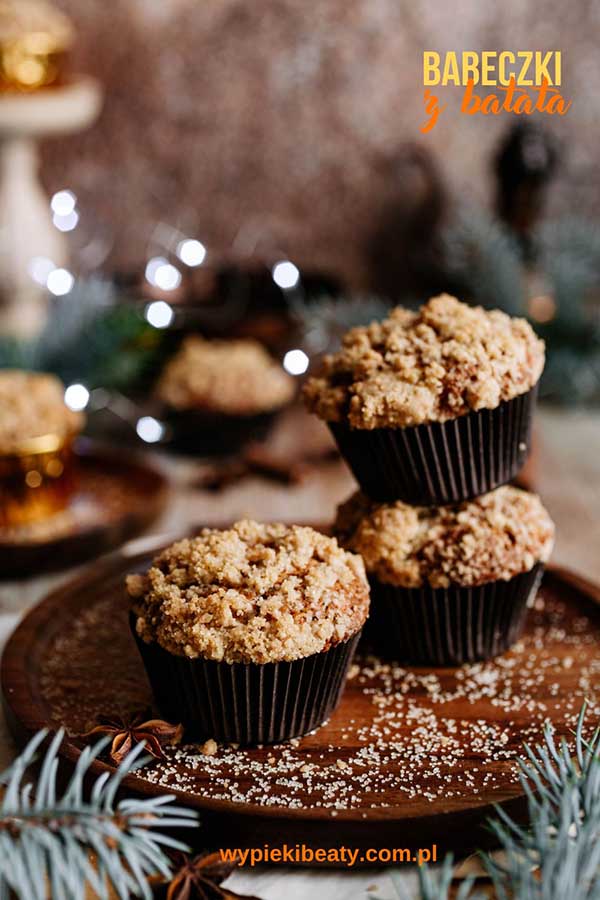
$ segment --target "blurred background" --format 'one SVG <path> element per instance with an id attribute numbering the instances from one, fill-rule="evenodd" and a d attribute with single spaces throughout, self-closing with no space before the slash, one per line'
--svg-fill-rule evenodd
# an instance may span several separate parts
<path id="1" fill-rule="evenodd" d="M 600 372 L 596 311 L 600 250 L 600 184 L 596 164 L 599 62 L 594 37 L 600 24 L 599 4 L 581 0 L 576 17 L 564 4 L 510 0 L 502 5 L 467 2 L 449 7 L 431 2 L 324 0 L 311 9 L 293 0 L 252 5 L 232 0 L 200 4 L 187 0 L 115 0 L 109 5 L 87 0 L 57 0 L 52 6 L 32 0 L 3 0 L 0 11 L 6 47 L 19 35 L 47 33 L 62 42 L 48 69 L 21 79 L 5 65 L 5 105 L 55 91 L 58 112 L 31 107 L 27 131 L 39 152 L 39 175 L 57 238 L 41 234 L 45 228 L 22 213 L 22 198 L 3 214 L 5 239 L 0 245 L 0 318 L 4 331 L 32 337 L 45 322 L 16 301 L 14 272 L 18 266 L 53 296 L 73 295 L 78 305 L 119 300 L 161 299 L 189 310 L 177 320 L 187 329 L 229 333 L 243 315 L 292 309 L 302 329 L 306 324 L 302 301 L 344 296 L 414 303 L 449 288 L 469 300 L 529 316 L 539 324 L 552 350 L 544 387 L 545 397 L 561 402 L 596 402 Z M 444 89 L 448 108 L 434 130 L 423 137 L 422 50 L 482 48 L 561 49 L 563 58 L 563 95 L 575 101 L 566 117 L 460 116 L 461 89 Z M 329 331 L 371 316 L 378 304 L 315 305 L 312 334 L 302 345 L 310 357 L 336 343 Z M 34 162 L 10 160 L 5 140 L 4 183 L 31 181 Z M 276 345 L 300 342 L 271 320 L 250 328 Z M 167 310 L 157 307 L 153 322 L 166 326 Z M 283 260 L 294 265 L 273 278 L 274 265 Z M 3 127 L 0 104 L 0 134 L 16 131 L 12 120 Z M 97 278 L 107 282 L 100 301 Z M 82 371 L 94 383 L 99 375 Z"/>
<path id="2" fill-rule="evenodd" d="M 110 263 L 120 266 L 138 266 L 145 249 L 145 225 L 162 220 L 194 229 L 211 248 L 227 253 L 241 230 L 258 232 L 263 242 L 288 251 L 301 265 L 328 269 L 356 289 L 372 289 L 374 282 L 368 247 L 388 216 L 391 203 L 405 204 L 408 214 L 415 202 L 412 170 L 405 162 L 405 143 L 416 141 L 424 118 L 422 95 L 422 51 L 480 48 L 561 49 L 563 56 L 564 94 L 575 101 L 566 118 L 538 117 L 563 140 L 562 164 L 548 197 L 548 216 L 575 212 L 594 215 L 600 211 L 600 184 L 596 163 L 600 100 L 596 88 L 600 74 L 597 46 L 600 10 L 595 0 L 579 0 L 575 9 L 554 0 L 440 4 L 426 0 L 327 0 L 307 5 L 294 0 L 248 4 L 239 0 L 113 0 L 109 5 L 92 0 L 56 0 L 78 28 L 72 65 L 101 79 L 105 89 L 104 108 L 95 126 L 84 134 L 44 147 L 42 176 L 50 192 L 72 186 L 89 212 L 108 221 L 115 231 Z M 433 131 L 418 143 L 432 155 L 448 198 L 493 208 L 492 158 L 513 117 L 459 117 L 460 88 L 443 92 L 450 106 Z"/>
<path id="3" fill-rule="evenodd" d="M 598 35 L 600 7 L 594 0 L 579 0 L 576 9 L 551 0 L 440 4 L 425 0 L 322 0 L 318 3 L 169 0 L 0 0 L 0 367 L 52 371 L 64 381 L 68 405 L 87 412 L 87 433 L 106 440 L 187 452 L 196 461 L 209 451 L 227 463 L 195 483 L 212 491 L 256 473 L 289 485 L 334 452 L 318 422 L 302 418 L 297 403 L 267 411 L 294 418 L 294 426 L 257 454 L 254 427 L 241 438 L 236 427 L 218 447 L 189 446 L 187 436 L 201 432 L 196 419 L 173 414 L 157 385 L 186 338 L 200 334 L 210 341 L 255 340 L 297 387 L 350 326 L 383 316 L 394 303 L 414 305 L 446 290 L 469 302 L 527 317 L 547 343 L 547 362 L 540 393 L 548 407 L 540 445 L 565 436 L 557 450 L 570 473 L 573 453 L 597 431 L 595 413 L 571 429 L 566 410 L 596 410 L 600 396 L 600 179 L 596 159 L 600 119 Z M 573 104 L 565 117 L 461 116 L 461 88 L 443 88 L 447 108 L 433 131 L 423 136 L 422 53 L 426 49 L 561 50 L 564 95 Z M 335 482 L 330 472 L 318 502 L 327 515 L 350 482 Z M 208 366 L 198 345 L 186 357 L 197 372 Z M 205 496 L 197 520 L 217 513 Z M 264 360 L 247 363 L 258 384 Z M 201 413 L 222 416 L 223 410 L 204 402 Z M 307 492 L 306 511 L 314 510 L 316 494 Z M 578 482 L 583 492 L 591 470 L 585 469 Z M 266 412 L 250 403 L 243 414 Z M 235 350 L 224 345 L 225 361 Z"/>

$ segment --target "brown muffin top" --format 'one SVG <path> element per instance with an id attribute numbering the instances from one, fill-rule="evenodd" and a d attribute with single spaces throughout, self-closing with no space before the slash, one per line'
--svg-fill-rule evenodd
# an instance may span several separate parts
<path id="1" fill-rule="evenodd" d="M 369 590 L 361 558 L 340 548 L 336 540 L 307 527 L 240 521 L 227 530 L 204 529 L 198 537 L 177 542 L 158 555 L 146 575 L 129 575 L 127 585 L 137 619 L 137 633 L 147 642 L 155 641 L 172 654 L 229 662 L 262 663 L 292 660 L 316 654 L 350 638 L 362 627 L 369 609 Z"/>
<path id="2" fill-rule="evenodd" d="M 236 340 L 208 340 L 192 335 L 184 340 L 179 350 L 167 364 L 157 386 L 157 394 L 160 400 L 176 410 L 201 410 L 231 414 L 248 414 L 276 409 L 290 401 L 295 393 L 295 382 L 258 342 L 250 339 Z"/>
<path id="3" fill-rule="evenodd" d="M 554 540 L 554 525 L 538 496 L 510 486 L 504 486 L 486 495 L 457 505 L 435 508 L 409 506 L 403 503 L 375 504 L 358 491 L 339 508 L 334 530 L 343 546 L 362 555 L 367 572 L 382 582 L 403 587 L 418 587 L 427 584 L 435 588 L 453 585 L 474 586 L 497 580 L 508 580 L 517 574 L 531 570 L 535 564 L 549 560 Z"/>
<path id="4" fill-rule="evenodd" d="M 61 381 L 53 375 L 17 370 L 0 370 L 0 452 L 6 454 L 20 451 L 31 441 L 46 435 L 54 435 L 63 438 L 82 429 L 85 420 L 83 414 L 69 409 L 64 402 L 64 387 Z"/>
<path id="5" fill-rule="evenodd" d="M 544 367 L 544 345 L 524 319 L 510 317 L 501 311 L 472 307 L 446 294 L 431 299 L 416 313 L 397 306 L 384 321 L 352 329 L 344 336 L 341 351 L 325 358 L 322 374 L 309 379 L 304 389 L 304 398 L 309 409 L 326 421 L 347 421 L 353 428 L 404 427 L 455 418 L 473 410 L 490 409 L 531 389 L 538 381 Z"/>

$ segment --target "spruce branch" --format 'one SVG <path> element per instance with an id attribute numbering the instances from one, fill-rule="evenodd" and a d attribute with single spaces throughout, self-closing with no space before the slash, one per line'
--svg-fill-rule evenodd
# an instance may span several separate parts
<path id="1" fill-rule="evenodd" d="M 92 763 L 106 747 L 109 737 L 83 749 L 65 789 L 58 787 L 58 751 L 64 736 L 63 729 L 56 733 L 44 755 L 35 787 L 27 775 L 48 732 L 43 730 L 36 734 L 10 768 L 0 776 L 0 783 L 6 787 L 0 806 L 0 899 L 12 896 L 29 900 L 44 900 L 48 895 L 66 900 L 84 900 L 88 887 L 100 898 L 108 898 L 109 886 L 121 898 L 153 896 L 147 878 L 158 874 L 169 879 L 172 867 L 167 851 L 188 849 L 186 845 L 163 832 L 170 829 L 197 826 L 197 813 L 171 804 L 174 798 L 168 796 L 141 800 L 131 799 L 115 800 L 124 777 L 147 762 L 143 744 L 136 746 L 125 758 L 115 773 L 105 772 L 96 779 L 88 795 L 84 789 L 84 781 Z"/>
<path id="2" fill-rule="evenodd" d="M 523 260 L 522 253 L 517 239 L 505 225 L 480 210 L 466 209 L 460 210 L 455 220 L 445 230 L 442 236 L 442 250 L 448 283 L 456 285 L 461 297 L 488 308 L 500 308 L 511 315 L 523 315 L 525 307 L 525 296 L 522 278 Z"/>
<path id="3" fill-rule="evenodd" d="M 47 322 L 42 332 L 37 337 L 26 340 L 0 335 L 0 368 L 21 368 L 54 373 L 67 384 L 81 381 L 90 389 L 100 387 L 112 390 L 128 390 L 134 385 L 144 385 L 164 355 L 164 334 L 150 326 L 144 317 L 139 306 L 123 303 L 113 283 L 98 276 L 78 280 L 68 295 L 52 299 Z"/>
<path id="4" fill-rule="evenodd" d="M 447 854 L 437 872 L 426 866 L 421 866 L 418 871 L 420 896 L 421 900 L 437 900 L 441 897 L 445 898 L 452 896 L 453 900 L 483 900 L 482 895 L 472 893 L 473 879 L 469 878 L 465 879 L 457 890 L 453 891 L 453 882 L 454 862 L 452 854 Z"/>
<path id="5" fill-rule="evenodd" d="M 585 307 L 591 293 L 596 292 L 600 273 L 600 226 L 571 215 L 561 219 L 544 223 L 533 234 L 535 256 L 540 270 L 544 273 L 557 305 L 557 317 L 562 328 L 568 328 L 575 337 L 579 329 L 587 329 L 590 325 L 590 317 Z"/>
<path id="6" fill-rule="evenodd" d="M 575 751 L 573 755 L 564 737 L 557 746 L 551 725 L 546 724 L 543 744 L 532 748 L 525 744 L 525 758 L 520 760 L 520 778 L 527 800 L 529 828 L 521 828 L 501 808 L 497 809 L 498 818 L 489 824 L 505 853 L 506 862 L 501 865 L 485 854 L 482 858 L 499 900 L 514 898 L 549 900 L 555 897 L 567 897 L 571 900 L 597 900 L 600 896 L 600 730 L 596 729 L 590 740 L 583 738 L 586 708 L 584 703 L 579 716 L 575 736 Z"/>
<path id="7" fill-rule="evenodd" d="M 557 741 L 551 724 L 545 726 L 543 743 L 532 747 L 525 743 L 519 763 L 521 784 L 526 798 L 528 825 L 524 826 L 515 821 L 500 807 L 496 807 L 496 816 L 488 825 L 502 851 L 500 857 L 484 852 L 479 854 L 484 873 L 491 884 L 495 900 L 600 900 L 600 727 L 588 739 L 584 737 L 587 704 L 583 703 L 574 735 L 574 752 L 565 738 Z M 420 900 L 475 900 L 482 895 L 475 892 L 473 878 L 465 880 L 458 889 L 453 874 L 454 863 L 450 854 L 437 869 L 424 865 L 419 870 Z M 403 899 L 398 870 L 390 872 L 399 897 Z"/>

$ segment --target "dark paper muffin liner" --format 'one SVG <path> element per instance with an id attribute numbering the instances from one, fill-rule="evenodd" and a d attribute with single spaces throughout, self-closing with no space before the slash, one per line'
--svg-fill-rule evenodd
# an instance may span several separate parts
<path id="1" fill-rule="evenodd" d="M 280 411 L 280 409 L 252 415 L 231 415 L 194 411 L 170 411 L 164 417 L 172 432 L 171 443 L 173 448 L 183 453 L 205 456 L 225 456 L 237 453 L 249 442 L 263 439 L 268 433 Z"/>
<path id="2" fill-rule="evenodd" d="M 488 659 L 504 652 L 519 638 L 523 628 L 528 600 L 536 594 L 545 567 L 540 562 L 534 568 L 507 581 L 497 581 L 475 587 L 423 588 L 403 588 L 383 583 L 371 576 L 371 613 L 365 637 L 376 652 L 402 663 L 443 666 Z"/>
<path id="3" fill-rule="evenodd" d="M 225 663 L 173 655 L 155 643 L 146 644 L 135 633 L 135 616 L 131 616 L 131 626 L 159 709 L 167 720 L 183 724 L 187 737 L 196 740 L 214 739 L 218 742 L 248 745 L 276 743 L 306 734 L 319 726 L 328 719 L 340 700 L 346 677 L 360 634 L 321 653 L 290 662 L 259 664 Z"/>
<path id="4" fill-rule="evenodd" d="M 400 500 L 413 505 L 443 505 L 473 498 L 490 491 L 514 478 L 526 461 L 530 448 L 532 419 L 537 393 L 537 386 L 527 393 L 501 403 L 496 409 L 473 412 L 449 421 L 405 428 L 353 429 L 342 423 L 328 423 L 341 452 L 363 491 L 373 500 L 390 502 Z"/>

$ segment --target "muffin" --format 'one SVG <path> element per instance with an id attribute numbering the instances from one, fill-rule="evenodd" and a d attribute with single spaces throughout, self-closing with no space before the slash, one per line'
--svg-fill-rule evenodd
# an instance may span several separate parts
<path id="1" fill-rule="evenodd" d="M 398 307 L 385 320 L 349 330 L 338 353 L 325 358 L 322 374 L 308 380 L 303 393 L 308 408 L 328 423 L 342 453 L 364 492 L 374 499 L 385 501 L 399 500 L 420 505 L 438 505 L 473 498 L 511 480 L 521 468 L 529 452 L 531 423 L 537 385 L 544 366 L 544 345 L 524 319 L 512 318 L 500 311 L 469 306 L 446 294 L 430 299 L 417 313 Z"/>
<path id="2" fill-rule="evenodd" d="M 59 10 L 44 0 L 0 0 L 0 92 L 28 92 L 60 84 L 64 81 L 65 64 L 74 41 L 74 30 L 70 20 Z"/>
<path id="3" fill-rule="evenodd" d="M 64 507 L 73 488 L 73 462 L 72 447 L 74 439 L 84 425 L 83 414 L 69 410 L 64 401 L 64 387 L 58 378 L 51 375 L 17 370 L 2 370 L 0 374 L 0 525 L 4 527 L 25 525 L 39 520 Z"/>
<path id="4" fill-rule="evenodd" d="M 334 531 L 343 547 L 362 555 L 371 587 L 372 603 L 369 631 L 372 641 L 387 655 L 401 661 L 425 664 L 448 665 L 492 657 L 508 649 L 521 633 L 528 600 L 534 597 L 546 562 L 551 554 L 554 537 L 553 523 L 537 496 L 508 485 L 471 501 L 448 507 L 413 507 L 403 503 L 377 504 L 358 492 L 339 508 Z"/>
<path id="5" fill-rule="evenodd" d="M 230 340 L 207 340 L 195 335 L 185 339 L 177 353 L 167 364 L 157 385 L 157 397 L 165 405 L 167 418 L 173 429 L 176 444 L 185 450 L 209 454 L 235 452 L 247 441 L 264 436 L 279 411 L 292 400 L 295 393 L 295 382 L 258 342 L 250 339 Z"/>
<path id="6" fill-rule="evenodd" d="M 156 557 L 147 573 L 128 576 L 127 587 L 132 603 L 131 624 L 159 709 L 169 719 L 183 724 L 189 737 L 249 745 L 277 742 L 307 733 L 322 724 L 336 707 L 369 606 L 369 589 L 361 558 L 339 547 L 336 540 L 307 527 L 240 521 L 227 530 L 205 529 L 197 537 L 176 542 Z"/>

